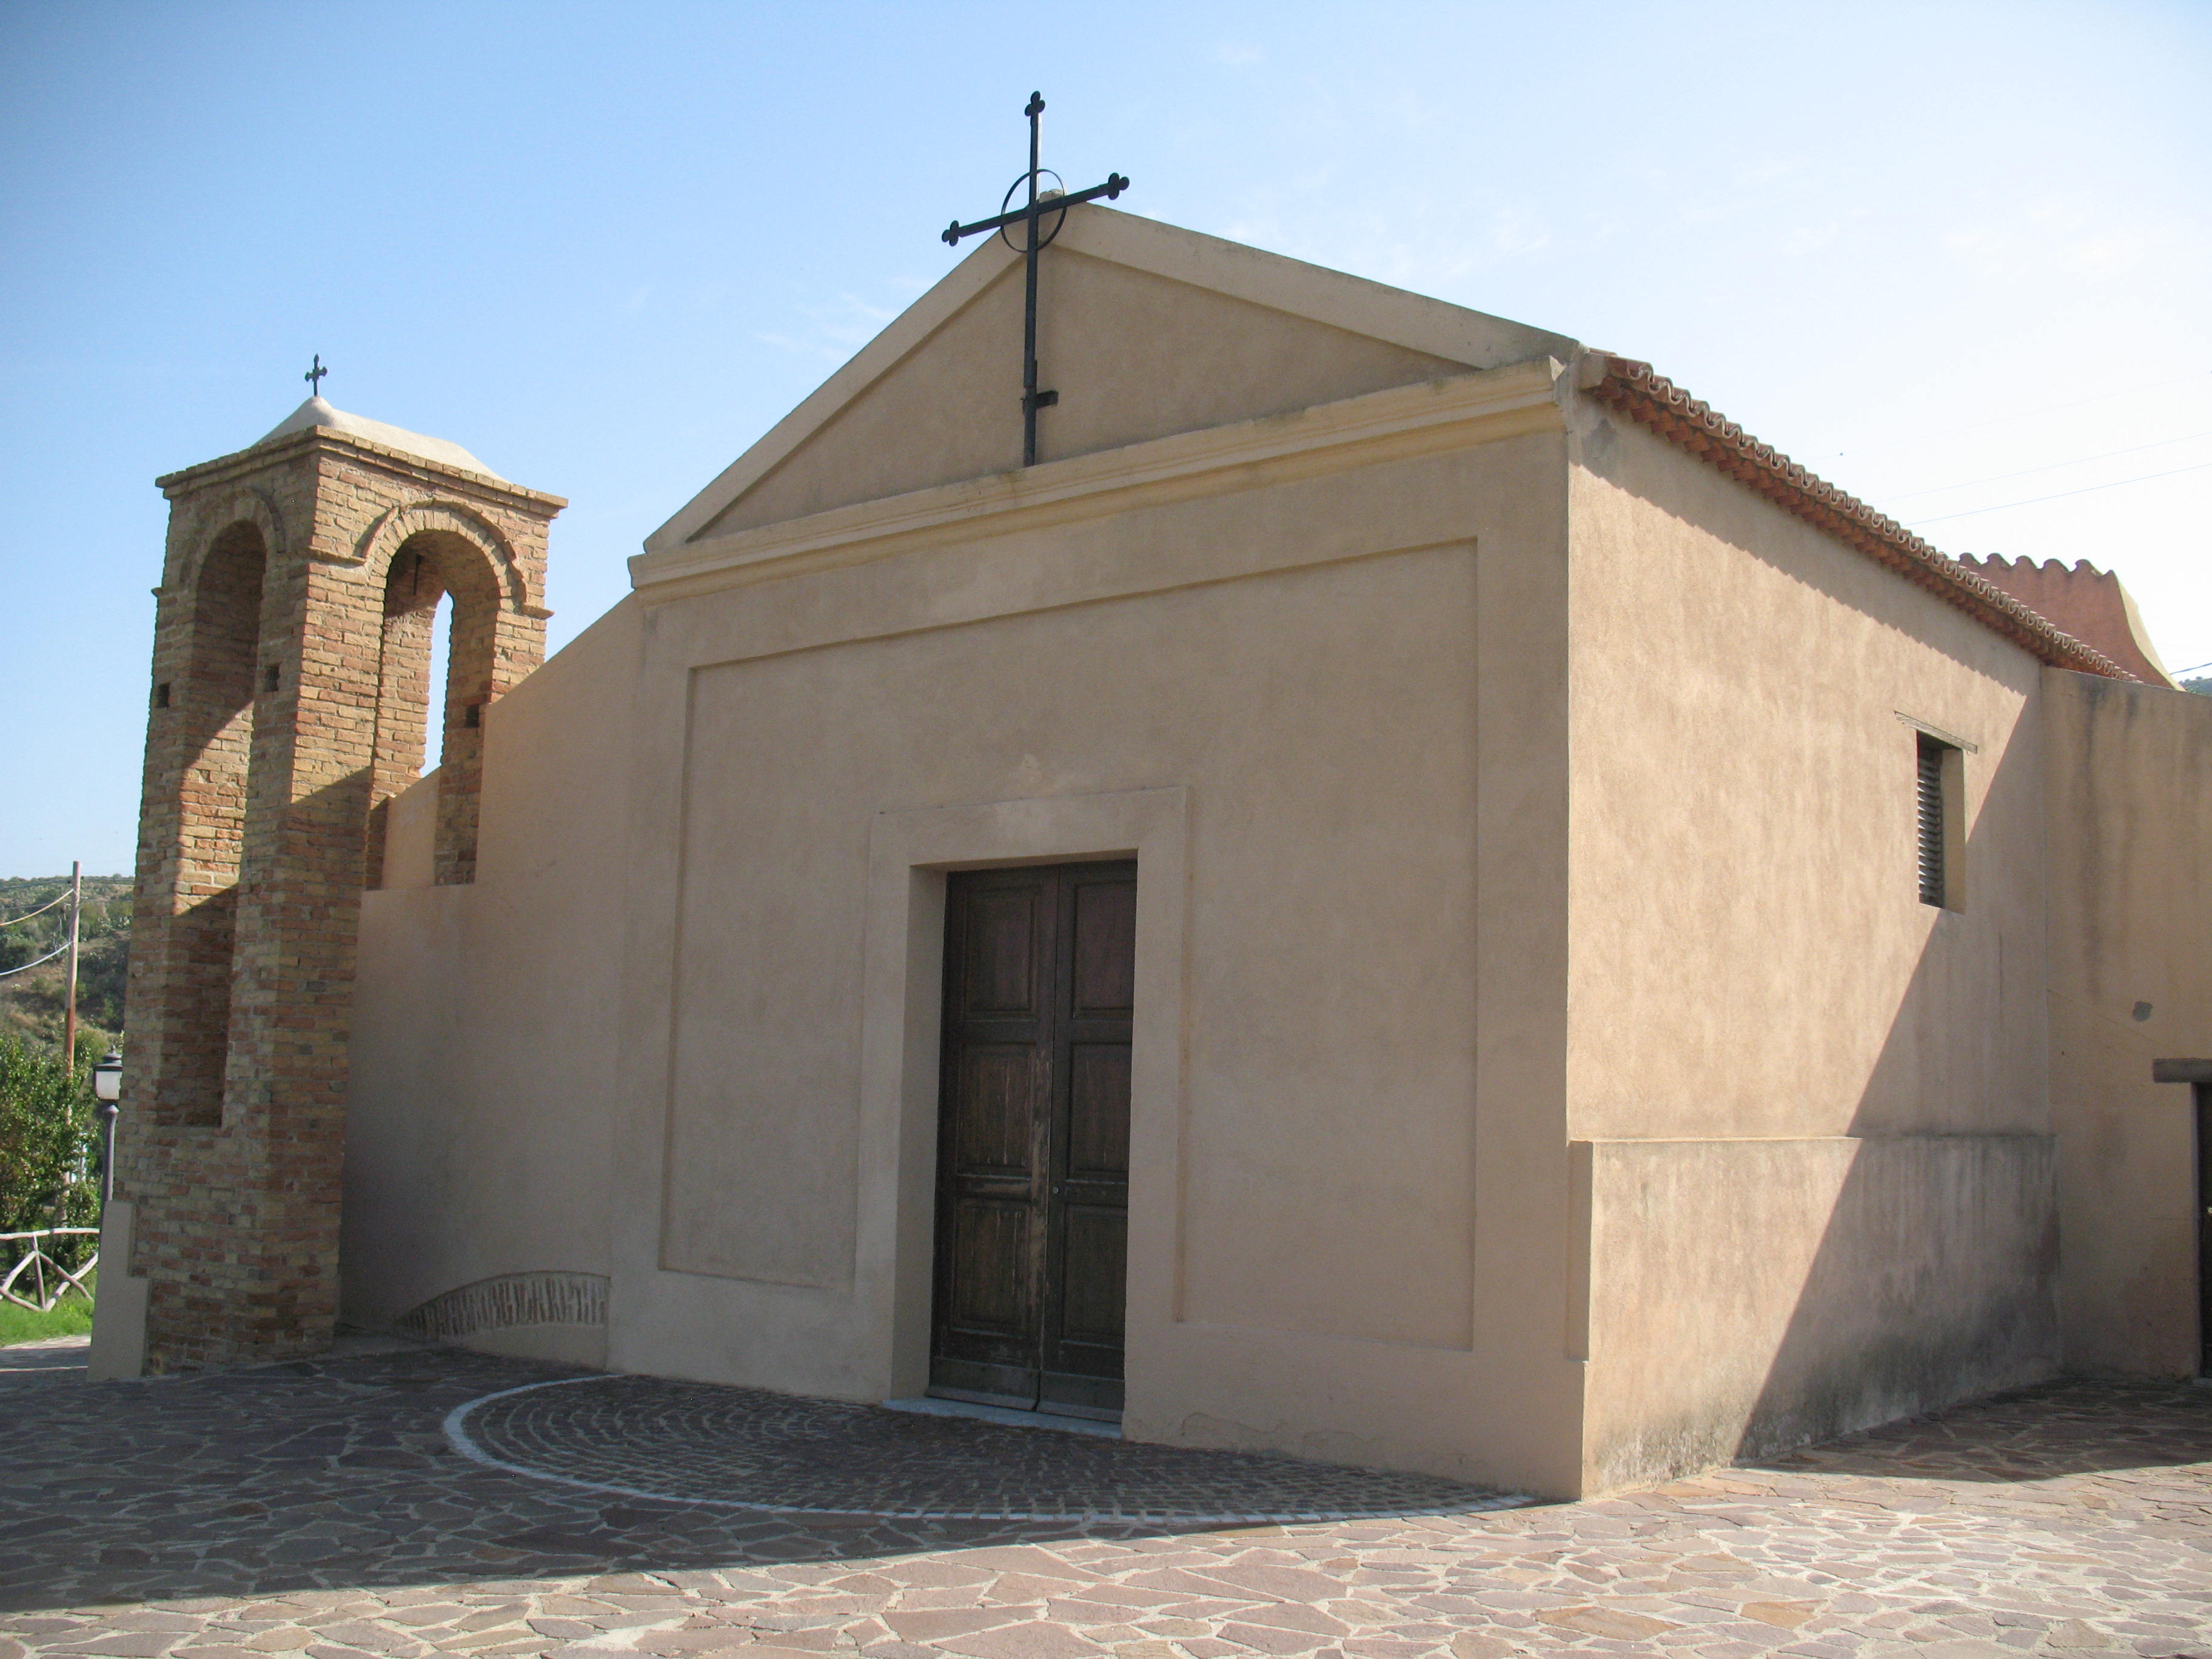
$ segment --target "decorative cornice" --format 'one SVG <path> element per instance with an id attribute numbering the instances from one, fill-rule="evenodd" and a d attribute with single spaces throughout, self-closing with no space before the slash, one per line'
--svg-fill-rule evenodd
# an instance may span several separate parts
<path id="1" fill-rule="evenodd" d="M 1577 378 L 1583 394 L 1619 412 L 1976 619 L 1984 626 L 2051 665 L 2117 679 L 2133 680 L 2136 676 L 1867 504 L 1826 483 L 1656 373 L 1649 363 L 1595 352 L 1584 359 Z"/>
<path id="2" fill-rule="evenodd" d="M 162 475 L 154 483 L 172 499 L 228 477 L 264 469 L 272 463 L 292 459 L 295 453 L 320 449 L 350 453 L 410 477 L 447 486 L 459 484 L 483 494 L 505 499 L 549 519 L 568 504 L 567 499 L 530 489 L 490 475 L 446 465 L 412 453 L 392 447 L 334 428 L 315 426 L 270 442 Z"/>
<path id="3" fill-rule="evenodd" d="M 632 586 L 654 602 L 805 568 L 864 562 L 939 542 L 1000 535 L 1105 516 L 1141 507 L 1271 484 L 1562 426 L 1556 383 L 1564 368 L 1549 358 L 1382 391 L 1284 414 L 1172 436 L 819 513 L 632 556 Z"/>

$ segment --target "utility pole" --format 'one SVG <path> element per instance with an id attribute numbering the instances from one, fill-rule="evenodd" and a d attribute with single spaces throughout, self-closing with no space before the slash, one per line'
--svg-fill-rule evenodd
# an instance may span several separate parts
<path id="1" fill-rule="evenodd" d="M 75 1036 L 76 1026 L 76 1003 L 82 883 L 82 861 L 73 860 L 71 878 L 67 955 L 66 994 L 63 1056 L 65 1077 L 73 1075 Z"/>

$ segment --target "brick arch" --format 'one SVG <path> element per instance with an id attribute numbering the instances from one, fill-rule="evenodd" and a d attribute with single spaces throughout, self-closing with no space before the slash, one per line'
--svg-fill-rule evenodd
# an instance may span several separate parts
<path id="1" fill-rule="evenodd" d="M 218 528 L 194 538 L 186 566 L 184 648 L 170 678 L 157 682 L 155 714 L 167 726 L 177 761 L 173 781 L 175 810 L 191 832 L 180 839 L 159 892 L 167 908 L 162 968 L 169 988 L 162 1036 L 168 1060 L 153 1101 L 155 1121 L 167 1127 L 214 1127 L 222 1121 L 237 911 L 247 807 L 252 787 L 264 592 L 273 557 L 274 513 L 256 492 L 240 492 L 207 516 Z"/>
<path id="2" fill-rule="evenodd" d="M 258 532 L 267 560 L 283 559 L 289 549 L 282 518 L 268 492 L 249 487 L 234 490 L 195 515 L 199 526 L 181 548 L 176 568 L 169 574 L 169 585 L 187 590 L 198 586 L 210 554 L 218 543 L 244 526 L 250 526 Z"/>
<path id="3" fill-rule="evenodd" d="M 518 611 L 527 610 L 538 601 L 531 592 L 524 564 L 507 537 L 494 521 L 461 504 L 433 499 L 394 507 L 376 518 L 358 543 L 358 556 L 372 581 L 386 580 L 389 568 L 402 549 L 419 537 L 432 532 L 473 548 L 484 561 L 507 605 Z"/>
<path id="4" fill-rule="evenodd" d="M 369 539 L 367 574 L 380 585 L 382 605 L 368 806 L 364 848 L 364 884 L 374 888 L 391 883 L 391 800 L 418 782 L 429 723 L 434 718 L 444 736 L 436 780 L 431 879 L 439 885 L 473 880 L 483 756 L 483 712 L 536 658 L 519 664 L 508 622 L 522 611 L 520 573 L 504 538 L 476 514 L 432 501 L 386 514 Z M 453 605 L 446 684 L 434 688 L 428 680 L 437 605 L 449 595 Z"/>

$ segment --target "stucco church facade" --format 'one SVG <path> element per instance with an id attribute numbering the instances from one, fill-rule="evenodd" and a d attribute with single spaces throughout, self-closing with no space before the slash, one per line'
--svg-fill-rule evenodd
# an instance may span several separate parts
<path id="1" fill-rule="evenodd" d="M 1120 1422 L 1126 1437 L 1431 1471 L 1547 1494 L 1600 1492 L 2078 1368 L 2182 1376 L 2200 1364 L 2193 1115 L 2153 1062 L 2212 1053 L 2203 851 L 2212 806 L 2212 702 L 2174 690 L 2137 639 L 2083 637 L 1760 444 L 1640 363 L 1553 334 L 1097 206 L 1073 209 L 1046 261 L 1039 352 L 1060 396 L 1021 466 L 1019 258 L 987 242 L 646 541 L 627 599 L 541 665 L 549 495 L 502 481 L 458 448 L 313 404 L 256 446 L 175 475 L 150 722 L 125 1113 L 94 1363 L 110 1376 L 312 1351 L 340 1320 L 520 1355 L 862 1401 L 934 1396 Z M 450 593 L 455 623 L 442 705 L 428 683 L 428 607 Z M 445 763 L 416 776 L 428 719 L 443 719 Z"/>

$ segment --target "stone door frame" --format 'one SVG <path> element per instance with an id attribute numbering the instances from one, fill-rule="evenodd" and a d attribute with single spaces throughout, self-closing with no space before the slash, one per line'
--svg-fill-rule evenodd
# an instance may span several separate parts
<path id="1" fill-rule="evenodd" d="M 1188 791 L 1175 787 L 1062 798 L 1018 799 L 878 813 L 871 829 L 862 1008 L 858 1284 L 884 1288 L 890 1398 L 917 1396 L 927 1387 L 932 1312 L 946 874 L 957 869 L 1135 857 L 1139 864 L 1132 1065 L 1127 1381 L 1133 1404 L 1144 1387 L 1155 1334 L 1172 1322 L 1180 1300 L 1179 1190 L 1183 1109 Z"/>

